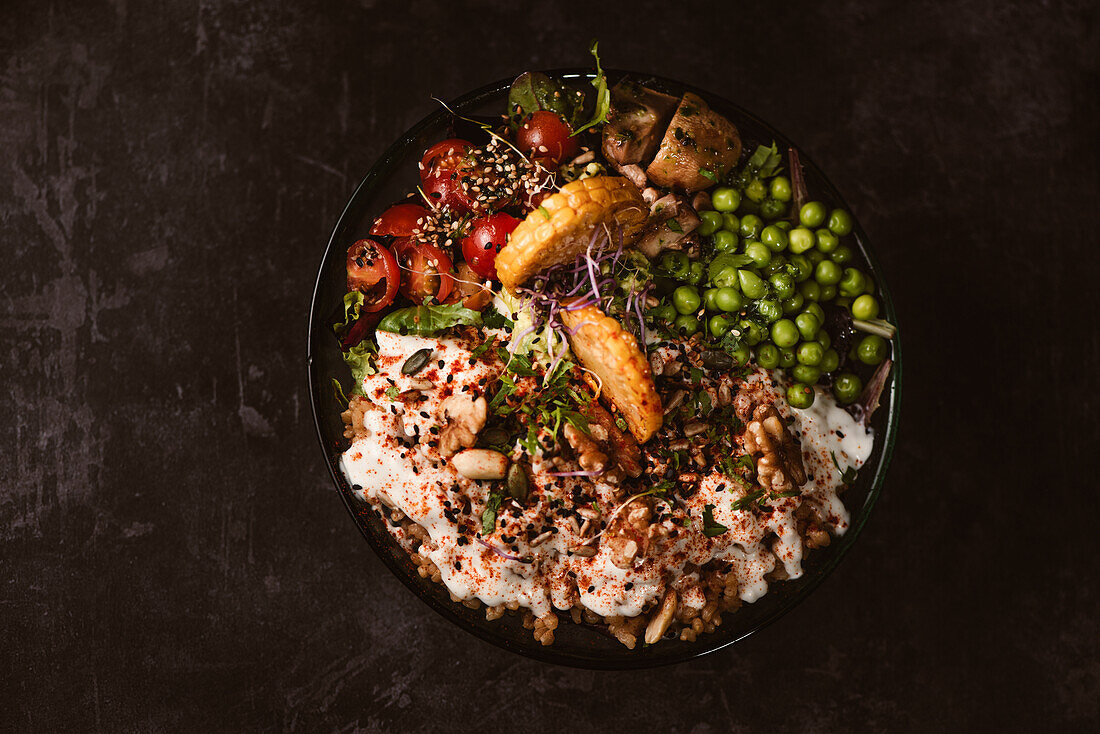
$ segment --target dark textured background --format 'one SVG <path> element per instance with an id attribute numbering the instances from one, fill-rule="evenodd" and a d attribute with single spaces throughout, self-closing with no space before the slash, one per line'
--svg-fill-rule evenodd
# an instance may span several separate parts
<path id="1" fill-rule="evenodd" d="M 193 731 L 284 729 L 334 731 L 642 731 L 1073 730 L 1096 726 L 1100 696 L 1096 505 L 1097 246 L 1098 16 L 1096 3 L 768 3 L 766 9 L 701 5 L 495 3 L 209 0 L 5 1 L 0 14 L 0 727 L 14 730 Z M 447 625 L 389 575 L 356 531 L 327 477 L 309 417 L 304 358 L 308 301 L 324 243 L 354 185 L 388 143 L 442 98 L 528 68 L 587 65 L 587 40 L 599 36 L 605 64 L 677 77 L 738 101 L 798 140 L 847 195 L 875 245 L 895 293 L 907 344 L 902 428 L 889 485 L 859 545 L 821 589 L 779 623 L 729 650 L 674 668 L 627 674 L 581 672 L 540 665 L 498 650 Z"/>

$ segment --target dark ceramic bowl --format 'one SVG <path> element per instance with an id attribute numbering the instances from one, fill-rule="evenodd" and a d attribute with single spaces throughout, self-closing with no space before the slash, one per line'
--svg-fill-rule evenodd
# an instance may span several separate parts
<path id="1" fill-rule="evenodd" d="M 876 434 L 874 451 L 843 500 L 852 513 L 851 529 L 827 548 L 811 554 L 804 565 L 805 575 L 797 580 L 773 584 L 763 599 L 724 616 L 719 631 L 690 643 L 670 639 L 631 651 L 599 630 L 564 622 L 557 627 L 555 644 L 543 648 L 513 614 L 491 622 L 484 620 L 484 609 L 472 610 L 450 601 L 446 587 L 420 578 L 408 555 L 391 538 L 373 509 L 358 499 L 337 467 L 340 454 L 346 446 L 340 412 L 332 384 L 334 377 L 346 386 L 351 380 L 331 328 L 345 292 L 345 251 L 352 242 L 366 235 L 373 218 L 392 203 L 404 197 L 417 183 L 417 162 L 428 145 L 451 135 L 452 115 L 441 108 L 412 127 L 384 153 L 358 186 L 336 225 L 322 259 L 314 293 L 309 324 L 308 368 L 312 409 L 323 454 L 337 490 L 360 531 L 389 569 L 425 603 L 457 626 L 497 646 L 542 661 L 583 668 L 622 669 L 651 667 L 683 661 L 726 647 L 765 627 L 798 604 L 833 570 L 857 538 L 882 490 L 895 439 L 900 406 L 901 356 L 900 338 L 893 339 L 893 372 L 873 421 Z M 783 151 L 792 144 L 787 137 L 742 108 L 715 95 L 672 80 L 632 73 L 628 76 L 671 94 L 694 91 L 739 127 L 746 151 L 775 140 Z M 510 80 L 503 80 L 468 93 L 449 105 L 462 116 L 499 115 L 505 110 Z M 885 319 L 897 323 L 887 282 L 867 244 L 866 236 L 857 221 L 852 237 L 878 285 Z M 852 210 L 809 157 L 800 153 L 811 197 Z M 593 75 L 581 69 L 548 72 L 584 87 Z M 612 83 L 627 72 L 607 72 Z"/>

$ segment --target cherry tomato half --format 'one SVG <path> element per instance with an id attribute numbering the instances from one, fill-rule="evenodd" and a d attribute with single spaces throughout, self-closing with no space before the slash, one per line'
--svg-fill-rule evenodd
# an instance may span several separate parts
<path id="1" fill-rule="evenodd" d="M 473 220 L 470 234 L 462 240 L 462 255 L 474 272 L 483 278 L 497 280 L 495 261 L 497 254 L 506 242 L 508 236 L 521 221 L 503 212 L 499 212 Z"/>
<path id="2" fill-rule="evenodd" d="M 452 262 L 449 256 L 433 244 L 409 238 L 401 238 L 394 241 L 394 247 L 402 272 L 400 291 L 416 304 L 422 304 L 427 298 L 434 298 L 437 303 L 444 302 L 453 289 L 454 280 L 451 274 Z"/>
<path id="3" fill-rule="evenodd" d="M 404 202 L 392 206 L 374 221 L 369 233 L 373 235 L 410 236 L 418 226 L 418 221 L 428 215 L 428 210 L 420 204 L 411 202 Z"/>
<path id="4" fill-rule="evenodd" d="M 474 147 L 472 143 L 463 139 L 454 138 L 443 140 L 428 148 L 421 160 L 420 173 L 422 181 L 432 172 L 433 168 L 451 170 L 456 170 L 465 167 L 467 151 Z"/>
<path id="5" fill-rule="evenodd" d="M 577 139 L 571 136 L 572 131 L 566 121 L 558 114 L 545 110 L 539 110 L 528 116 L 520 126 L 516 134 L 516 143 L 521 150 L 531 153 L 536 159 L 549 161 L 555 165 L 575 155 L 579 147 Z"/>
<path id="6" fill-rule="evenodd" d="M 467 194 L 462 185 L 466 177 L 464 172 L 471 166 L 466 153 L 474 146 L 469 141 L 454 138 L 444 140 L 434 145 L 425 152 L 420 164 L 420 174 L 423 190 L 436 207 L 446 207 L 459 214 L 467 213 L 473 209 L 475 203 L 473 198 Z"/>
<path id="7" fill-rule="evenodd" d="M 401 273 L 395 256 L 388 248 L 371 239 L 361 239 L 354 243 L 348 250 L 346 267 L 348 291 L 361 291 L 365 297 L 361 310 L 369 313 L 379 311 L 393 301 L 398 292 L 401 281 Z"/>

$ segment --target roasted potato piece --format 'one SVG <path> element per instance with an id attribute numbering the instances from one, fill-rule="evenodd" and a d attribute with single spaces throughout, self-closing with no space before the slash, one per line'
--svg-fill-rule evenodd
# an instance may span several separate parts
<path id="1" fill-rule="evenodd" d="M 689 92 L 685 94 L 666 132 L 656 156 L 647 169 L 648 178 L 659 186 L 676 189 L 690 193 L 708 188 L 724 177 L 740 157 L 741 143 L 738 130 L 727 118 L 711 110 L 701 98 Z"/>
<path id="2" fill-rule="evenodd" d="M 559 192 L 548 197 L 513 230 L 507 243 L 497 255 L 496 266 L 499 279 L 505 288 L 512 289 L 523 284 L 538 272 L 554 265 L 572 263 L 588 246 L 596 227 L 622 227 L 624 244 L 631 245 L 647 221 L 648 208 L 637 189 L 622 177 L 597 176 L 567 183 Z"/>
<path id="3" fill-rule="evenodd" d="M 595 305 L 571 311 L 563 309 L 560 314 L 563 323 L 572 333 L 569 339 L 572 350 L 581 364 L 598 376 L 601 382 L 601 397 L 606 397 L 625 419 L 630 430 L 639 443 L 643 443 L 651 437 L 662 424 L 663 410 L 651 373 L 648 360 L 637 344 L 633 335 L 614 319 L 607 316 Z"/>

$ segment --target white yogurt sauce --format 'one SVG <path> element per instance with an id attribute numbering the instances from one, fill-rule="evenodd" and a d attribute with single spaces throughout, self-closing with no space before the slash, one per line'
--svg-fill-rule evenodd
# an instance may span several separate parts
<path id="1" fill-rule="evenodd" d="M 873 436 L 820 389 L 811 409 L 791 409 L 781 395 L 782 384 L 764 369 L 748 376 L 742 389 L 767 394 L 800 436 L 808 479 L 801 496 L 770 500 L 771 513 L 765 515 L 731 507 L 747 491 L 740 483 L 715 472 L 703 478 L 698 491 L 687 501 L 692 527 L 684 528 L 665 520 L 671 536 L 660 554 L 651 554 L 629 569 L 616 568 L 602 543 L 596 556 L 584 559 L 569 552 L 581 541 L 569 510 L 571 493 L 576 489 L 590 497 L 604 494 L 586 478 L 549 476 L 554 467 L 539 456 L 533 457 L 534 481 L 526 506 L 501 509 L 496 531 L 483 538 L 479 519 L 489 495 L 490 483 L 466 480 L 438 453 L 434 438 L 443 425 L 440 402 L 456 392 L 480 398 L 502 369 L 496 358 L 471 360 L 473 345 L 454 338 L 435 339 L 378 332 L 378 373 L 364 378 L 361 392 L 376 406 L 365 417 L 366 434 L 356 438 L 340 460 L 345 477 L 364 496 L 401 510 L 425 529 L 432 540 L 418 551 L 436 564 L 448 589 L 460 599 L 477 598 L 489 606 L 515 601 L 542 617 L 554 608 L 566 610 L 579 601 L 596 614 L 634 616 L 663 595 L 668 580 L 680 590 L 685 603 L 700 607 L 706 602 L 695 573 L 684 573 L 688 563 L 700 566 L 713 559 L 731 562 L 739 582 L 741 599 L 752 603 L 768 591 L 767 575 L 781 562 L 790 578 L 801 576 L 802 546 L 793 512 L 805 500 L 822 523 L 838 536 L 848 529 L 849 515 L 837 495 L 843 469 L 860 467 L 872 451 Z M 433 350 L 429 366 L 413 377 L 401 374 L 401 365 L 408 356 L 423 348 Z M 713 519 L 729 530 L 713 538 L 704 536 L 702 516 L 707 505 L 712 505 Z M 416 388 L 426 379 L 433 385 L 415 405 L 401 401 L 400 394 Z M 406 540 L 400 527 L 390 529 L 399 541 Z M 419 442 L 406 441 L 405 435 L 419 435 Z M 536 541 L 549 531 L 549 540 Z"/>

